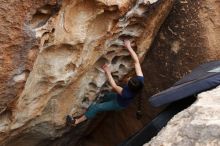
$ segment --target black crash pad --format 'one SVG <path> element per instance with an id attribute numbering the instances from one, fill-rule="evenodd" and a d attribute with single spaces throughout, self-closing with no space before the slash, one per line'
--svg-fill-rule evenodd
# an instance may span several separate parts
<path id="1" fill-rule="evenodd" d="M 144 146 L 142 145 L 150 141 L 153 137 L 157 135 L 157 134 L 168 122 L 172 117 L 178 113 L 191 105 L 196 99 L 193 95 L 192 97 L 185 98 L 178 101 L 174 102 L 168 106 L 168 107 L 155 117 L 152 121 L 145 125 L 142 129 L 131 136 L 118 145 L 116 146 Z"/>
<path id="2" fill-rule="evenodd" d="M 211 89 L 219 85 L 220 83 L 220 61 L 214 61 L 201 65 L 193 70 L 192 71 L 191 73 L 187 75 L 177 82 L 171 87 L 166 90 L 163 91 L 150 97 L 149 102 L 150 102 L 152 106 L 157 107 L 164 105 L 169 104 L 175 101 L 194 95 L 206 90 Z"/>

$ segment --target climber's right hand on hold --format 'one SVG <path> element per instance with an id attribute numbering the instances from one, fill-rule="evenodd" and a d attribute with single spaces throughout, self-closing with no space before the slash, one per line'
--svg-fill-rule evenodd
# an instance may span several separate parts
<path id="1" fill-rule="evenodd" d="M 106 73 L 110 72 L 110 70 L 108 64 L 104 64 L 102 67 L 102 68 Z"/>
<path id="2" fill-rule="evenodd" d="M 135 46 L 135 41 L 133 40 L 129 40 L 127 39 L 123 41 L 124 45 L 124 48 L 125 46 L 128 50 L 133 49 L 131 48 Z"/>
<path id="3" fill-rule="evenodd" d="M 131 47 L 131 44 L 129 40 L 124 40 L 124 46 L 128 49 L 132 48 Z"/>

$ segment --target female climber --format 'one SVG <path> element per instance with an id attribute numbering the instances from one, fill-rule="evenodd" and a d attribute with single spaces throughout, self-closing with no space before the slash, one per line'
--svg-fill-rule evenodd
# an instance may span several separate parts
<path id="1" fill-rule="evenodd" d="M 101 103 L 97 103 L 91 104 L 87 110 L 83 115 L 78 118 L 74 117 L 70 115 L 67 115 L 66 120 L 67 120 L 67 124 L 70 125 L 74 126 L 88 119 L 91 119 L 96 116 L 96 114 L 104 111 L 119 110 L 123 109 L 128 106 L 128 104 L 132 102 L 132 100 L 143 87 L 144 83 L 144 79 L 140 63 L 137 55 L 133 49 L 132 50 L 131 44 L 129 40 L 125 40 L 124 42 L 124 46 L 126 47 L 130 54 L 134 62 L 135 69 L 136 73 L 136 76 L 131 78 L 128 82 L 123 88 L 117 85 L 112 76 L 109 68 L 106 64 L 102 67 L 106 74 L 108 80 L 115 92 L 112 92 L 105 94 Z"/>

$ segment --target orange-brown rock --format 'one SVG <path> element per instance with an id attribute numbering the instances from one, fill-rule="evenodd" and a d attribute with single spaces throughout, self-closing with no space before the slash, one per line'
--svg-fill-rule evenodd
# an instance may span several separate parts
<path id="1" fill-rule="evenodd" d="M 175 2 L 171 12 L 161 27 L 149 51 L 148 51 L 142 66 L 145 77 L 145 88 L 143 97 L 147 97 L 171 86 L 175 82 L 190 71 L 199 64 L 213 60 L 217 60 L 220 59 L 219 42 L 220 26 L 219 22 L 220 16 L 220 3 L 216 0 L 212 1 L 204 0 L 206 1 L 194 0 L 180 0 Z M 103 123 L 98 126 L 95 130 L 84 138 L 82 145 L 85 146 L 107 145 L 111 143 L 110 145 L 114 145 L 129 136 L 133 134 L 152 118 L 157 113 L 156 109 L 152 108 L 148 105 L 144 105 L 144 121 L 141 123 L 133 117 L 136 109 L 134 105 L 122 113 L 112 114 L 103 120 Z M 125 128 L 124 119 L 128 119 L 129 123 L 134 123 L 129 128 Z M 122 117 L 126 115 L 126 118 Z M 134 129 L 128 129 L 132 127 Z M 112 131 L 108 130 L 112 128 Z M 113 131 L 114 134 L 110 133 Z"/>
<path id="2" fill-rule="evenodd" d="M 74 145 L 85 133 L 87 140 L 81 141 L 82 145 L 90 146 L 107 144 L 114 145 L 141 128 L 154 115 L 149 105 L 145 105 L 145 116 L 142 121 L 136 120 L 134 116 L 136 109 L 135 105 L 131 105 L 128 109 L 117 114 L 113 112 L 92 121 L 87 125 L 83 125 L 77 129 L 71 130 L 65 127 L 65 114 L 81 114 L 99 92 L 109 89 L 105 76 L 99 67 L 104 63 L 110 63 L 115 80 L 120 81 L 132 70 L 130 55 L 121 47 L 123 38 L 129 38 L 135 42 L 134 47 L 141 59 L 145 58 L 143 66 L 146 86 L 144 94 L 149 95 L 159 91 L 169 86 L 199 64 L 207 61 L 219 59 L 220 31 L 219 0 L 212 1 L 188 0 L 175 1 L 174 8 L 159 32 L 150 50 L 148 50 L 161 24 L 172 7 L 172 0 L 146 0 L 125 0 L 121 1 L 111 0 L 83 1 L 77 0 L 73 1 L 65 0 L 11 1 L 2 0 L 0 8 L 0 105 L 0 145 L 12 146 L 17 145 L 53 145 L 68 145 Z M 113 136 L 110 130 L 115 131 Z M 63 137 L 54 141 L 54 138 Z"/>
<path id="3" fill-rule="evenodd" d="M 132 1 L 126 0 L 121 1 L 111 0 L 96 0 L 86 1 L 77 0 L 73 1 L 67 0 L 59 1 L 61 0 L 17 1 L 7 1 L 3 0 L 0 7 L 0 19 L 1 49 L 0 60 L 1 64 L 0 69 L 0 99 L 1 103 L 0 120 L 0 145 L 39 145 L 44 140 L 50 140 L 61 136 L 70 129 L 65 127 L 65 115 L 70 114 L 81 114 L 84 110 L 95 98 L 102 91 L 109 90 L 105 75 L 100 68 L 104 63 L 110 64 L 114 78 L 118 81 L 122 80 L 133 69 L 131 57 L 123 47 L 123 39 L 128 38 L 135 43 L 133 45 L 142 62 L 161 24 L 169 12 L 172 6 L 173 0 L 151 0 L 147 1 L 143 0 Z"/>

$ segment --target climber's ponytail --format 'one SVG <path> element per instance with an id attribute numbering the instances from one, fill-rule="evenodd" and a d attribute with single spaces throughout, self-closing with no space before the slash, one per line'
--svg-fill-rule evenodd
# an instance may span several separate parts
<path id="1" fill-rule="evenodd" d="M 137 108 L 136 115 L 136 119 L 141 120 L 141 119 L 143 115 L 142 110 L 142 104 L 143 106 L 142 102 L 141 91 L 139 95 L 138 93 L 137 100 Z"/>

